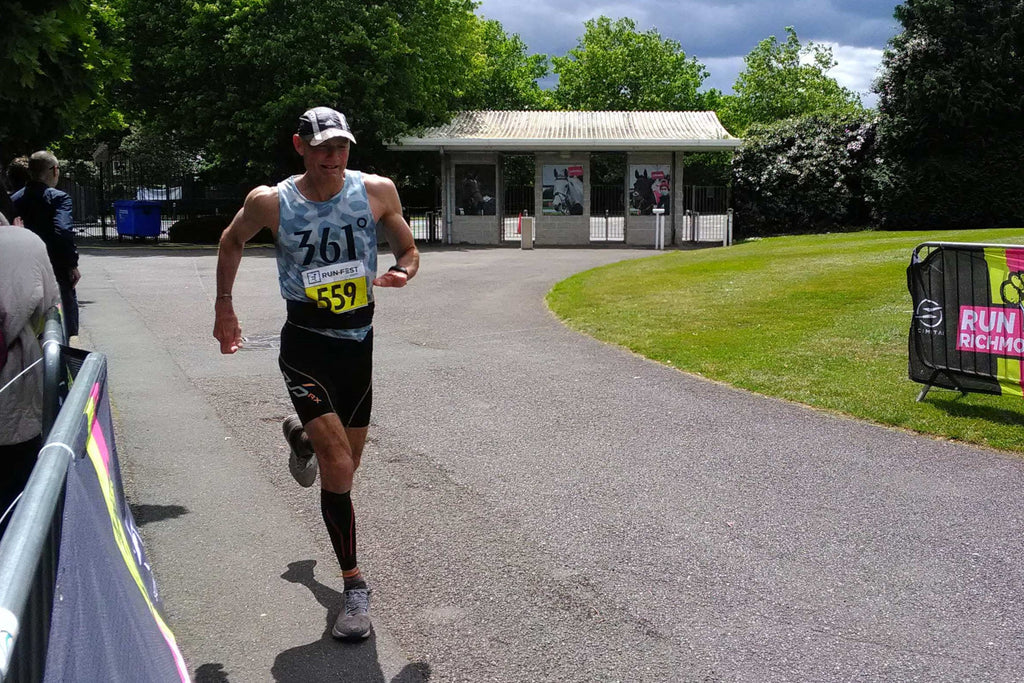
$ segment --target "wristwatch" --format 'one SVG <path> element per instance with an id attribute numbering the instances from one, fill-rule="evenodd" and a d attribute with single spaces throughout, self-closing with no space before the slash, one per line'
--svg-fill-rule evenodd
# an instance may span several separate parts
<path id="1" fill-rule="evenodd" d="M 405 267 L 397 265 L 393 265 L 387 270 L 392 271 L 400 272 L 408 276 L 409 274 L 408 269 Z"/>

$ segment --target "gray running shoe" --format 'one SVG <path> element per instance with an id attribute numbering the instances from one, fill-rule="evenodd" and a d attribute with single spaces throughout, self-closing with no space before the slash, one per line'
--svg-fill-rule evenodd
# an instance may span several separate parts
<path id="1" fill-rule="evenodd" d="M 282 426 L 283 433 L 290 446 L 289 469 L 295 480 L 303 487 L 311 487 L 316 479 L 318 471 L 318 462 L 309 439 L 303 429 L 302 424 L 297 415 L 292 415 L 285 419 Z"/>
<path id="2" fill-rule="evenodd" d="M 366 588 L 345 590 L 343 599 L 344 603 L 343 608 L 332 629 L 332 635 L 336 638 L 347 640 L 359 640 L 367 638 L 371 634 L 372 626 L 369 615 L 371 589 Z"/>

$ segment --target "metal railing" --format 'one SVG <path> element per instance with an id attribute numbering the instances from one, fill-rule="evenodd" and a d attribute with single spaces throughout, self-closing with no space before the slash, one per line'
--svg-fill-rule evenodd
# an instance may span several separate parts
<path id="1" fill-rule="evenodd" d="M 695 243 L 700 242 L 721 242 L 725 247 L 733 244 L 733 209 L 726 209 L 724 213 L 714 214 L 704 214 L 698 211 L 686 210 L 679 236 L 680 242 L 687 241 Z"/>
<path id="2" fill-rule="evenodd" d="M 102 354 L 90 353 L 85 359 L 61 409 L 57 414 L 7 529 L 0 541 L 0 673 L 5 683 L 42 680 L 46 660 L 60 543 L 65 487 L 69 463 L 74 454 L 85 452 L 88 431 L 85 407 L 90 398 L 91 387 L 105 374 L 106 360 Z M 63 361 L 57 360 L 57 377 L 63 376 Z M 59 396 L 59 389 L 48 396 Z M 47 350 L 53 346 L 47 338 Z"/>
<path id="3" fill-rule="evenodd" d="M 441 242 L 443 238 L 440 211 L 432 208 L 413 208 L 403 208 L 404 217 L 411 229 L 415 240 L 419 242 L 436 243 Z"/>
<path id="4" fill-rule="evenodd" d="M 907 273 L 907 284 L 912 301 L 908 369 L 910 379 L 924 385 L 916 400 L 922 402 L 933 387 L 956 390 L 962 394 L 973 393 L 1024 396 L 1021 367 L 1024 362 L 1024 337 L 1021 333 L 1020 317 L 1024 312 L 1024 245 L 1012 244 L 937 242 L 923 242 L 913 249 Z"/>
<path id="5" fill-rule="evenodd" d="M 66 336 L 60 312 L 55 306 L 49 310 L 46 317 L 42 346 L 44 362 L 42 432 L 44 436 L 50 432 L 60 408 L 63 397 L 67 393 L 66 372 L 61 347 L 66 344 Z"/>

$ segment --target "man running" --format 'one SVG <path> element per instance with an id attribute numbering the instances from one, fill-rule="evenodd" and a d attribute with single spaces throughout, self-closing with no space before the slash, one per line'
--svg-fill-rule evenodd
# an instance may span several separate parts
<path id="1" fill-rule="evenodd" d="M 337 638 L 358 640 L 370 635 L 369 590 L 357 565 L 355 519 L 351 495 L 354 474 L 359 465 L 369 425 L 372 399 L 373 287 L 403 287 L 418 271 L 419 254 L 393 182 L 383 177 L 346 169 L 350 144 L 356 141 L 343 114 L 323 106 L 305 111 L 293 136 L 294 149 L 302 156 L 305 173 L 288 178 L 274 187 L 260 186 L 248 193 L 243 206 L 221 236 L 218 257 L 214 333 L 224 354 L 234 354 L 242 345 L 241 327 L 232 305 L 232 289 L 245 243 L 266 225 L 274 232 L 281 294 L 286 301 L 288 319 L 281 331 L 280 368 L 297 414 L 284 421 L 283 429 L 292 451 L 289 463 L 292 474 L 302 486 L 311 486 L 320 471 L 322 515 L 344 576 L 344 605 L 331 633 Z M 397 263 L 377 277 L 377 225 L 382 226 Z"/>

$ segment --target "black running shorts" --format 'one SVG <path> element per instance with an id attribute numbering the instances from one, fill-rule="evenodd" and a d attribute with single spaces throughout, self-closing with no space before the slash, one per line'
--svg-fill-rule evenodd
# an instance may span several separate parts
<path id="1" fill-rule="evenodd" d="M 369 426 L 372 402 L 372 361 L 373 333 L 372 328 L 363 341 L 357 341 L 328 337 L 285 322 L 281 335 L 279 364 L 294 407 L 303 424 L 329 412 L 337 413 L 344 427 L 360 428 Z"/>

